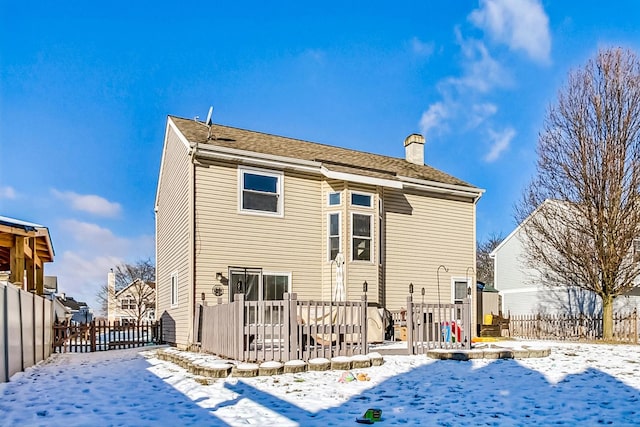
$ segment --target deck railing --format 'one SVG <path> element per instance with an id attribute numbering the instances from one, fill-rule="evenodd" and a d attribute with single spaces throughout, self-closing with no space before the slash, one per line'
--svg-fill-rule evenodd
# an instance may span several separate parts
<path id="1" fill-rule="evenodd" d="M 410 295 L 407 299 L 406 322 L 407 347 L 410 354 L 425 354 L 429 349 L 444 348 L 451 348 L 471 349 L 472 330 L 470 306 L 469 300 L 460 303 L 450 304 L 416 303 Z"/>
<path id="2" fill-rule="evenodd" d="M 284 300 L 264 301 L 245 301 L 243 294 L 234 295 L 234 302 L 199 307 L 201 315 L 196 316 L 197 321 L 196 328 L 201 339 L 200 346 L 203 351 L 236 360 L 249 362 L 303 360 L 319 357 L 329 358 L 340 355 L 348 356 L 368 353 L 367 334 L 367 301 L 364 295 L 361 301 L 300 301 L 294 293 L 284 295 Z"/>

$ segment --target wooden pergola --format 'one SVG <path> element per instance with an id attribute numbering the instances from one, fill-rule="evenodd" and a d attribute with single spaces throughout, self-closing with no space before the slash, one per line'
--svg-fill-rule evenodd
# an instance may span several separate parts
<path id="1" fill-rule="evenodd" d="M 44 264 L 54 260 L 54 252 L 50 237 L 48 228 L 40 225 L 0 216 L 0 271 L 10 271 L 9 282 L 23 289 L 40 295 L 44 294 Z"/>

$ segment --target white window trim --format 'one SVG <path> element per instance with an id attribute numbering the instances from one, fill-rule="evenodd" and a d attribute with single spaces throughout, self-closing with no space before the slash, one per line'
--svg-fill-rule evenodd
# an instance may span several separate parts
<path id="1" fill-rule="evenodd" d="M 284 173 L 281 171 L 270 170 L 258 168 L 242 166 L 238 166 L 238 187 L 237 191 L 238 199 L 238 212 L 242 214 L 275 217 L 284 217 Z M 245 173 L 258 174 L 279 178 L 277 187 L 278 195 L 278 203 L 277 212 L 271 212 L 243 209 L 243 192 L 244 188 L 243 186 L 244 182 L 243 177 Z"/>
<path id="2" fill-rule="evenodd" d="M 472 283 L 472 277 L 451 277 L 451 304 L 455 304 L 455 283 L 458 282 L 466 282 L 467 286 L 467 293 Z M 470 297 L 472 296 L 466 294 L 465 299 Z"/>
<path id="3" fill-rule="evenodd" d="M 284 293 L 291 293 L 292 281 L 292 273 L 290 272 L 265 271 L 264 271 L 262 273 L 261 282 L 262 280 L 261 287 L 261 292 L 259 297 L 261 301 L 263 299 L 264 289 L 264 276 L 286 276 L 288 279 L 287 287 L 287 291 Z"/>
<path id="4" fill-rule="evenodd" d="M 179 287 L 178 272 L 174 272 L 171 274 L 170 291 L 170 308 L 174 308 L 178 306 L 179 296 Z M 175 302 L 174 299 L 174 286 L 175 288 Z"/>
<path id="5" fill-rule="evenodd" d="M 331 258 L 330 229 L 330 219 L 331 215 L 338 214 L 338 229 L 339 249 L 339 253 L 343 252 L 342 225 L 342 212 L 338 211 L 328 212 L 326 217 L 327 231 L 326 237 L 327 251 L 327 262 L 332 262 Z"/>
<path id="6" fill-rule="evenodd" d="M 374 195 L 375 194 L 371 193 L 356 191 L 350 191 L 349 200 L 349 206 L 351 207 L 358 208 L 369 209 L 373 208 L 374 199 Z M 366 196 L 370 197 L 370 202 L 369 206 L 358 205 L 354 205 L 352 202 L 352 195 L 359 195 Z"/>
<path id="7" fill-rule="evenodd" d="M 332 207 L 341 206 L 342 204 L 342 191 L 331 191 L 327 193 L 327 205 L 328 207 Z M 333 206 L 330 202 L 330 196 L 334 194 L 338 194 L 340 197 L 340 202 L 337 204 L 333 204 Z"/>
<path id="8" fill-rule="evenodd" d="M 375 238 L 374 240 L 375 231 L 374 216 L 372 213 L 358 212 L 350 212 L 350 220 L 351 218 L 350 227 L 350 256 L 351 262 L 360 263 L 375 264 L 375 259 L 376 254 L 375 245 Z M 354 236 L 353 230 L 354 226 L 354 222 L 353 215 L 359 215 L 366 216 L 370 217 L 370 256 L 370 260 L 367 261 L 363 260 L 353 260 L 353 243 L 354 237 L 361 238 L 366 238 L 363 236 Z"/>

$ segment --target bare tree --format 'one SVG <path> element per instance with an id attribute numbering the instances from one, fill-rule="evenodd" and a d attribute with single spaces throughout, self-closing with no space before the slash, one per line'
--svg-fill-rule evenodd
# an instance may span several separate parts
<path id="1" fill-rule="evenodd" d="M 516 219 L 523 224 L 526 262 L 538 271 L 547 285 L 561 287 L 576 287 L 595 293 L 602 301 L 604 339 L 613 338 L 613 302 L 616 297 L 630 290 L 634 280 L 640 273 L 640 265 L 632 255 L 634 239 L 640 237 L 640 60 L 633 52 L 617 48 L 601 51 L 582 68 L 570 73 L 566 86 L 559 92 L 557 103 L 549 108 L 538 143 L 537 172 L 516 209 Z"/>
<path id="2" fill-rule="evenodd" d="M 126 304 L 120 306 L 120 311 L 124 314 L 130 317 L 135 318 L 138 322 L 144 318 L 153 310 L 155 310 L 155 266 L 149 258 L 145 260 L 140 260 L 133 264 L 121 264 L 115 267 L 113 271 L 115 276 L 115 287 L 111 290 L 108 283 L 103 284 L 100 288 L 97 294 L 97 298 L 101 305 L 101 309 L 104 315 L 108 314 L 109 303 L 110 299 L 113 301 L 125 299 L 127 300 Z"/>
<path id="3" fill-rule="evenodd" d="M 490 257 L 490 253 L 505 239 L 502 235 L 493 233 L 484 241 L 477 241 L 476 277 L 478 281 L 488 284 L 494 284 L 494 260 Z"/>

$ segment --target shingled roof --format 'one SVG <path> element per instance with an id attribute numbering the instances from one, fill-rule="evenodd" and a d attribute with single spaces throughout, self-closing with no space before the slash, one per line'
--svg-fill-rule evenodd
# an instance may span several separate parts
<path id="1" fill-rule="evenodd" d="M 320 163 L 328 170 L 391 180 L 398 180 L 402 177 L 476 189 L 478 188 L 428 165 L 421 166 L 407 161 L 403 159 L 363 152 L 312 142 L 215 124 L 210 129 L 205 123 L 194 120 L 170 116 L 170 118 L 179 130 L 190 143 L 198 143 L 200 147 L 215 146 L 275 156 L 292 158 Z"/>

